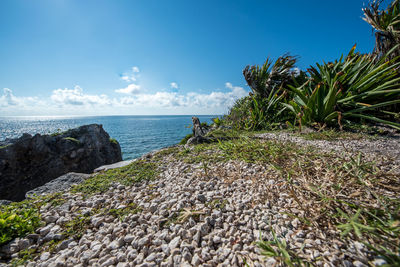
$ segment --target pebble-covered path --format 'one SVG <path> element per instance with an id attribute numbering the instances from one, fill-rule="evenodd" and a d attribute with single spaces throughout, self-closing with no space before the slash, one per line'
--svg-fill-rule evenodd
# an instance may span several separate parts
<path id="1" fill-rule="evenodd" d="M 132 186 L 125 186 L 117 183 L 112 185 L 107 192 L 91 196 L 68 192 L 63 195 L 64 203 L 58 206 L 46 205 L 41 208 L 41 215 L 46 224 L 25 238 L 12 241 L 5 249 L 16 258 L 20 250 L 37 248 L 52 241 L 54 245 L 43 251 L 33 259 L 27 262 L 27 266 L 57 267 L 66 266 L 76 267 L 83 266 L 225 266 L 272 266 L 279 264 L 275 259 L 262 256 L 256 243 L 261 238 L 271 240 L 274 232 L 279 239 L 285 240 L 289 249 L 300 253 L 302 257 L 318 266 L 367 266 L 368 251 L 362 243 L 355 241 L 342 241 L 338 231 L 320 229 L 302 224 L 299 220 L 287 215 L 302 213 L 295 208 L 293 196 L 279 190 L 282 183 L 277 173 L 262 166 L 238 161 L 218 162 L 207 165 L 185 163 L 167 154 L 158 164 L 162 174 L 155 180 L 138 183 Z M 65 236 L 65 224 L 77 218 L 86 218 L 80 238 Z M 121 211 L 120 216 L 114 216 L 103 211 Z M 123 215 L 125 210 L 133 208 L 137 211 Z M 271 204 L 272 191 L 276 200 Z"/>

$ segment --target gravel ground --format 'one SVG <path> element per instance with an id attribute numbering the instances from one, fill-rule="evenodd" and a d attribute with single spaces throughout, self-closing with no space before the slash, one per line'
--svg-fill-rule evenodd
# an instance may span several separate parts
<path id="1" fill-rule="evenodd" d="M 1 250 L 15 258 L 20 250 L 37 248 L 52 240 L 55 245 L 28 261 L 27 266 L 119 266 L 244 266 L 246 262 L 250 266 L 273 266 L 277 263 L 275 259 L 262 257 L 256 243 L 260 238 L 272 240 L 272 228 L 279 238 L 286 240 L 289 248 L 318 266 L 367 266 L 371 254 L 361 242 L 341 240 L 339 232 L 304 225 L 296 218 L 289 217 L 285 212 L 297 214 L 302 211 L 295 210 L 292 197 L 278 190 L 273 203 L 269 200 L 268 192 L 279 187 L 282 181 L 278 179 L 278 174 L 259 165 L 238 161 L 220 162 L 208 165 L 205 171 L 203 164 L 190 164 L 177 160 L 171 155 L 166 155 L 159 163 L 159 167 L 162 171 L 158 179 L 127 186 L 116 183 L 105 193 L 91 196 L 66 192 L 63 196 L 66 202 L 59 206 L 47 205 L 41 208 L 41 214 L 46 224 L 34 233 L 22 239 L 15 239 Z M 399 139 L 383 140 L 342 141 L 345 147 L 356 151 L 377 152 L 392 157 L 398 163 L 400 156 Z M 271 138 L 305 144 L 312 144 L 321 149 L 343 149 L 342 144 L 323 141 L 309 141 L 283 133 L 278 135 L 262 134 L 257 138 Z M 87 227 L 80 238 L 70 238 L 64 234 L 63 225 L 83 214 L 91 214 Z M 100 210 L 123 210 L 133 203 L 142 208 L 140 212 L 119 218 L 102 214 Z M 373 263 L 378 265 L 385 262 L 377 258 Z"/>
<path id="2" fill-rule="evenodd" d="M 306 146 L 313 146 L 319 149 L 317 150 L 328 152 L 333 150 L 340 152 L 346 151 L 355 152 L 360 152 L 372 158 L 376 156 L 382 156 L 386 158 L 387 163 L 389 163 L 391 171 L 396 173 L 400 173 L 400 133 L 391 133 L 391 135 L 386 137 L 381 136 L 381 137 L 368 138 L 367 136 L 364 138 L 355 140 L 349 139 L 328 141 L 326 140 L 307 140 L 291 133 L 285 132 L 281 132 L 279 133 L 264 133 L 255 135 L 256 138 L 278 140 L 284 142 L 291 142 Z"/>

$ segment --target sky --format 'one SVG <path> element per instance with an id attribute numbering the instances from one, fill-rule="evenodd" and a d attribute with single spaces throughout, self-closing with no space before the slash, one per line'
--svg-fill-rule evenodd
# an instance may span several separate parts
<path id="1" fill-rule="evenodd" d="M 226 114 L 236 99 L 246 96 L 250 90 L 243 77 L 242 70 L 246 65 L 263 64 L 268 57 L 275 59 L 286 53 L 299 56 L 297 67 L 303 69 L 318 62 L 334 60 L 347 53 L 355 43 L 358 52 L 367 53 L 372 51 L 374 39 L 370 26 L 362 20 L 362 7 L 368 3 L 362 0 L 313 0 L 307 1 L 289 0 L 283 1 L 253 0 L 86 0 L 0 0 L 0 116 L 121 115 L 217 115 Z"/>

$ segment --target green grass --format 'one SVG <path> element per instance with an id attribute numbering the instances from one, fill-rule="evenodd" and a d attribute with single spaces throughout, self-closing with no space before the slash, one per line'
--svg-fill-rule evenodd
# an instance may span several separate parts
<path id="1" fill-rule="evenodd" d="M 29 261 L 33 260 L 37 255 L 37 249 L 28 249 L 18 252 L 18 258 L 13 259 L 10 263 L 10 265 L 14 267 L 19 266 L 25 266 L 25 264 Z"/>
<path id="2" fill-rule="evenodd" d="M 120 183 L 124 185 L 131 185 L 135 183 L 140 182 L 144 180 L 153 180 L 158 175 L 157 166 L 155 163 L 148 162 L 143 160 L 138 160 L 124 167 L 119 168 L 106 171 L 107 172 L 100 173 L 91 177 L 86 180 L 81 184 L 77 185 L 72 188 L 72 192 L 78 192 L 88 194 L 102 193 L 108 190 L 112 183 L 116 182 Z"/>
<path id="3" fill-rule="evenodd" d="M 209 202 L 205 203 L 205 206 L 213 210 L 215 209 L 222 210 L 223 210 L 228 203 L 228 200 L 224 199 L 225 200 L 219 199 L 215 199 Z"/>
<path id="4" fill-rule="evenodd" d="M 0 149 L 6 148 L 7 147 L 11 145 L 12 144 L 6 144 L 8 145 L 0 146 Z"/>
<path id="5" fill-rule="evenodd" d="M 112 143 L 118 145 L 119 144 L 117 140 L 113 138 L 111 138 L 109 139 L 110 143 Z"/>
<path id="6" fill-rule="evenodd" d="M 110 215 L 121 220 L 122 221 L 127 215 L 131 214 L 135 214 L 141 212 L 142 210 L 137 204 L 133 203 L 129 203 L 126 207 L 118 209 L 110 209 L 106 211 L 105 212 L 105 213 Z"/>
<path id="7" fill-rule="evenodd" d="M 20 202 L 13 202 L 9 205 L 0 206 L 0 245 L 5 244 L 17 237 L 22 237 L 32 232 L 42 224 L 40 213 L 40 208 L 45 205 L 49 204 L 54 207 L 62 204 L 66 201 L 62 197 L 62 193 L 54 193 L 52 194 L 48 194 L 44 196 L 35 196 Z"/>
<path id="8" fill-rule="evenodd" d="M 400 188 L 400 176 L 386 173 L 377 167 L 377 162 L 366 160 L 362 153 L 352 153 L 338 154 L 334 152 L 318 152 L 312 147 L 305 147 L 290 143 L 283 143 L 271 140 L 259 140 L 249 137 L 250 134 L 240 134 L 236 139 L 221 140 L 216 143 L 194 145 L 189 149 L 180 148 L 172 151 L 174 158 L 193 164 L 201 164 L 205 177 L 209 176 L 218 175 L 218 171 L 212 168 L 212 164 L 233 160 L 262 165 L 280 176 L 282 187 L 275 193 L 271 191 L 266 192 L 266 198 L 276 202 L 276 194 L 284 190 L 289 196 L 295 200 L 296 207 L 303 212 L 290 215 L 299 219 L 302 224 L 316 226 L 320 228 L 338 230 L 343 233 L 336 238 L 358 240 L 368 246 L 390 264 L 394 263 L 398 258 L 400 239 L 400 200 L 392 197 L 398 195 Z M 303 257 L 285 248 L 283 243 L 274 242 L 259 244 L 278 260 L 288 265 L 292 264 L 296 266 L 309 264 Z M 330 130 L 326 132 L 315 133 L 306 135 L 311 139 L 328 139 L 333 140 L 359 137 L 360 133 L 337 132 Z"/>
<path id="9" fill-rule="evenodd" d="M 80 141 L 75 138 L 71 137 L 65 137 L 62 139 L 67 140 L 73 142 L 79 145 L 81 144 Z"/>
<path id="10" fill-rule="evenodd" d="M 295 266 L 312 266 L 313 264 L 302 258 L 298 256 L 296 252 L 292 251 L 288 246 L 284 238 L 280 239 L 277 237 L 273 229 L 271 227 L 272 238 L 273 239 L 269 241 L 261 240 L 256 243 L 261 250 L 261 255 L 268 257 L 266 258 L 273 257 L 278 263 L 282 263 L 286 266 L 294 267 Z"/>
<path id="11" fill-rule="evenodd" d="M 181 145 L 185 145 L 190 138 L 193 137 L 193 133 L 189 133 L 191 134 L 187 134 L 179 143 Z"/>
<path id="12" fill-rule="evenodd" d="M 325 140 L 329 141 L 344 140 L 358 140 L 366 138 L 370 139 L 373 137 L 368 135 L 359 133 L 355 133 L 346 131 L 339 131 L 332 129 L 328 129 L 330 130 L 318 131 L 320 132 L 301 133 L 295 134 L 307 140 Z"/>
<path id="13" fill-rule="evenodd" d="M 71 237 L 77 240 L 79 240 L 90 226 L 90 220 L 91 214 L 84 215 L 80 214 L 70 221 L 66 223 L 64 227 L 62 227 L 66 230 L 64 232 L 66 236 Z"/>

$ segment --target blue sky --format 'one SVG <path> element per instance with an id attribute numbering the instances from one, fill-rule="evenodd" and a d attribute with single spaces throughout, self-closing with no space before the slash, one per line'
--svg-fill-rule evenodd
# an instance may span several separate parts
<path id="1" fill-rule="evenodd" d="M 0 5 L 0 91 L 0 116 L 27 115 L 109 115 L 182 114 L 225 114 L 234 100 L 247 94 L 249 90 L 242 76 L 242 69 L 249 64 L 262 64 L 268 56 L 275 59 L 286 52 L 300 56 L 298 67 L 304 69 L 317 62 L 332 60 L 347 52 L 356 43 L 358 51 L 367 53 L 373 49 L 374 39 L 369 25 L 362 20 L 362 8 L 368 1 L 354 0 L 317 1 L 205 0 L 200 1 L 178 0 L 116 0 L 1 0 Z"/>

